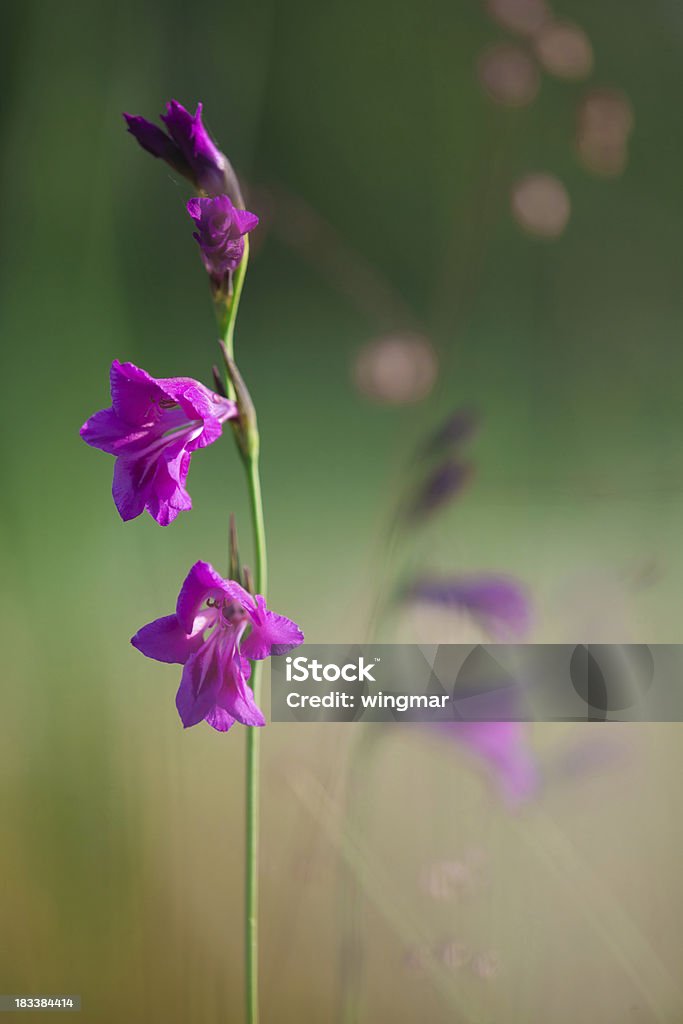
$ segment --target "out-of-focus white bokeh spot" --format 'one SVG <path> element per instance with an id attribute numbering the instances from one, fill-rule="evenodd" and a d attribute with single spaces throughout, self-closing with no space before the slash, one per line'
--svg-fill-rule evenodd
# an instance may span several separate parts
<path id="1" fill-rule="evenodd" d="M 568 22 L 551 21 L 542 26 L 535 39 L 535 49 L 540 62 L 549 73 L 565 79 L 584 79 L 592 72 L 594 60 L 592 46 L 586 33 L 579 27 Z"/>
<path id="2" fill-rule="evenodd" d="M 623 92 L 615 89 L 596 89 L 587 94 L 582 102 L 579 113 L 580 122 L 584 130 L 599 132 L 609 136 L 615 140 L 626 140 L 634 128 L 634 117 L 632 107 L 628 98 Z"/>
<path id="3" fill-rule="evenodd" d="M 503 27 L 510 31 L 522 34 L 529 35 L 536 33 L 551 16 L 550 10 L 544 0 L 486 0 L 486 7 L 489 15 Z"/>
<path id="4" fill-rule="evenodd" d="M 540 74 L 534 61 L 521 47 L 510 43 L 502 43 L 494 46 L 483 52 L 477 62 L 478 79 L 484 90 L 494 101 L 506 106 L 515 107 L 525 106 L 533 102 L 538 93 L 540 85 Z"/>
<path id="5" fill-rule="evenodd" d="M 622 173 L 627 163 L 629 138 L 634 126 L 633 110 L 627 97 L 619 91 L 610 89 L 593 90 L 584 98 L 579 107 L 577 119 L 576 148 L 580 162 L 585 169 L 599 176 L 614 177 Z"/>
<path id="6" fill-rule="evenodd" d="M 566 188 L 558 178 L 546 173 L 533 173 L 521 179 L 513 186 L 511 194 L 511 209 L 513 217 L 524 230 L 533 235 L 545 238 L 558 238 L 566 228 L 571 212 L 571 202 Z"/>
<path id="7" fill-rule="evenodd" d="M 353 378 L 358 391 L 370 400 L 390 404 L 408 404 L 417 402 L 427 397 L 432 390 L 438 374 L 438 359 L 432 344 L 425 336 L 415 333 L 383 335 L 366 344 L 357 355 L 353 369 Z"/>

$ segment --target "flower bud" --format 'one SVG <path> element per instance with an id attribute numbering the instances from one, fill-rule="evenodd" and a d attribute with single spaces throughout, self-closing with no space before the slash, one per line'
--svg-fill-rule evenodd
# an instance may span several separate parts
<path id="1" fill-rule="evenodd" d="M 196 189 L 208 196 L 226 193 L 239 208 L 244 206 L 243 200 L 237 177 L 229 161 L 212 140 L 202 121 L 202 104 L 198 103 L 194 116 L 174 99 L 167 104 L 166 114 L 160 116 L 166 127 L 166 132 L 142 116 L 123 113 L 129 131 L 143 148 L 152 155 L 163 160 L 176 171 L 192 182 Z"/>

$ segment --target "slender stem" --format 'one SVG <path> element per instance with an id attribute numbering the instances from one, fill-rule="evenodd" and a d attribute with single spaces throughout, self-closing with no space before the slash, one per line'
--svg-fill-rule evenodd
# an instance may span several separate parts
<path id="1" fill-rule="evenodd" d="M 267 592 L 267 557 L 265 527 L 259 467 L 259 456 L 257 450 L 248 461 L 247 469 L 255 549 L 255 582 L 256 592 L 266 597 Z"/>
<path id="2" fill-rule="evenodd" d="M 246 781 L 246 893 L 245 936 L 246 962 L 246 992 L 247 1024 L 258 1024 L 259 1016 L 258 964 L 259 844 L 260 788 L 260 728 L 247 726 Z M 256 560 L 255 569 L 255 591 L 265 596 L 267 584 L 267 553 L 259 465 L 258 440 L 257 435 L 255 448 L 246 462 L 251 509 Z M 253 665 L 251 681 L 255 701 L 258 707 L 261 701 L 262 661 L 255 661 Z"/>
<path id="3" fill-rule="evenodd" d="M 258 926 L 259 900 L 259 885 L 260 777 L 260 732 L 258 727 L 247 727 L 246 770 L 246 861 L 245 916 L 246 1024 L 258 1024 L 259 1018 Z M 258 703 L 257 687 L 260 663 L 255 666 L 253 681 L 255 698 Z"/>
<path id="4" fill-rule="evenodd" d="M 246 1024 L 259 1024 L 259 851 L 260 827 L 260 727 L 247 727 L 246 750 L 246 779 L 245 920 L 245 958 Z M 265 528 L 259 466 L 260 441 L 257 426 L 253 423 L 245 450 L 240 449 L 247 476 L 254 541 L 255 565 L 255 592 L 265 596 L 267 589 L 267 557 Z M 217 312 L 223 340 L 230 358 L 234 359 L 234 335 L 236 319 L 249 257 L 249 242 L 246 236 L 244 255 L 235 273 L 230 296 L 217 300 Z M 261 704 L 262 661 L 252 662 L 251 684 L 257 706 Z M 236 398 L 235 389 L 226 366 L 226 391 L 231 400 Z"/>
<path id="5" fill-rule="evenodd" d="M 234 358 L 234 335 L 236 319 L 249 260 L 249 238 L 245 235 L 243 257 L 234 274 L 231 293 L 227 298 L 220 296 L 215 299 L 217 316 L 220 326 L 221 334 L 230 357 Z M 228 397 L 234 400 L 235 396 L 232 383 L 226 370 L 225 380 Z"/>

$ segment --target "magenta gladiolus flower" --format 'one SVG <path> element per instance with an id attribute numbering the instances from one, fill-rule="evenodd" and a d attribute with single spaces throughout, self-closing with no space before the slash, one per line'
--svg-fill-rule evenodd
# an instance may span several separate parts
<path id="1" fill-rule="evenodd" d="M 216 730 L 225 732 L 237 721 L 248 726 L 263 726 L 265 721 L 248 684 L 250 669 L 249 659 L 258 660 L 288 652 L 303 642 L 303 633 L 294 622 L 267 609 L 263 596 L 253 597 L 236 582 L 223 579 L 209 563 L 199 561 L 192 567 L 180 591 L 175 614 L 158 619 L 144 626 L 130 642 L 147 657 L 164 662 L 184 665 L 176 703 L 181 720 L 186 728 L 205 720 Z"/>
<path id="2" fill-rule="evenodd" d="M 226 194 L 211 198 L 194 198 L 188 201 L 186 209 L 198 227 L 193 236 L 199 245 L 203 262 L 207 271 L 218 285 L 233 271 L 238 267 L 243 255 L 245 243 L 244 236 L 258 225 L 258 217 L 252 213 L 236 208 Z"/>
<path id="3" fill-rule="evenodd" d="M 228 192 L 237 203 L 241 205 L 241 194 L 235 173 L 227 158 L 214 143 L 202 122 L 202 104 L 198 103 L 195 115 L 190 114 L 178 101 L 172 100 L 167 104 L 167 113 L 160 118 L 166 126 L 167 132 L 143 117 L 124 113 L 129 131 L 143 148 L 154 156 L 162 159 L 178 172 L 190 180 L 197 189 L 210 195 Z"/>
<path id="4" fill-rule="evenodd" d="M 215 442 L 221 434 L 223 422 L 238 416 L 236 403 L 211 391 L 199 382 L 189 378 L 156 379 L 132 363 L 121 363 L 115 360 L 110 371 L 112 406 L 93 415 L 81 428 L 80 434 L 87 444 L 116 456 L 113 483 L 113 498 L 122 520 L 127 521 L 138 516 L 146 509 L 160 525 L 165 526 L 175 519 L 179 511 L 191 509 L 192 503 L 185 486 L 193 451 Z"/>

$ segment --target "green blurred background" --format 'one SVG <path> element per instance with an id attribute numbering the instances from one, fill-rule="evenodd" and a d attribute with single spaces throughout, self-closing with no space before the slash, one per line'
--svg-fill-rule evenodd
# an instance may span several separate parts
<path id="1" fill-rule="evenodd" d="M 188 374 L 208 381 L 216 336 L 208 290 L 183 206 L 187 189 L 125 134 L 121 110 L 156 117 L 167 98 L 204 103 L 207 123 L 248 184 L 252 208 L 262 216 L 238 325 L 237 355 L 259 409 L 274 608 L 301 622 L 309 641 L 353 641 L 363 634 L 379 571 L 376 554 L 405 461 L 426 430 L 457 405 L 478 409 L 484 426 L 472 452 L 479 472 L 470 492 L 413 538 L 406 558 L 439 571 L 496 570 L 523 579 L 535 599 L 535 640 L 680 641 L 682 507 L 680 185 L 683 144 L 676 113 L 682 93 L 683 16 L 677 1 L 565 0 L 553 14 L 582 26 L 595 61 L 573 80 L 553 75 L 550 57 L 508 17 L 535 6 L 477 1 L 316 3 L 39 3 L 31 0 L 3 9 L 2 68 L 2 617 L 5 692 L 0 741 L 2 993 L 82 993 L 84 1022 L 241 1020 L 242 734 L 180 729 L 173 703 L 177 671 L 142 659 L 127 643 L 139 625 L 170 610 L 188 566 L 200 557 L 225 566 L 227 513 L 234 509 L 247 548 L 248 527 L 241 467 L 229 441 L 206 450 L 190 470 L 195 510 L 162 531 L 147 516 L 123 526 L 110 499 L 111 460 L 79 441 L 80 423 L 108 401 L 107 370 L 112 357 L 136 362 L 157 376 Z M 677 789 L 682 763 L 679 726 L 587 727 L 537 726 L 532 737 L 544 782 L 537 800 L 513 816 L 464 751 L 433 746 L 409 729 L 385 743 L 368 784 L 373 811 L 371 849 L 384 892 L 367 909 L 368 957 L 363 1020 L 676 1022 L 683 1018 L 680 860 L 683 840 Z M 263 1021 L 333 1021 L 338 997 L 339 853 L 319 795 L 339 803 L 352 727 L 270 726 L 264 734 Z M 424 337 L 436 382 L 423 401 L 386 403 L 358 390 L 358 356 L 383 333 Z M 576 151 L 582 102 L 600 88 L 619 90 L 635 124 L 623 173 L 593 173 Z M 540 236 L 523 231 L 510 210 L 514 184 L 535 171 L 553 175 L 571 197 L 569 218 Z M 531 95 L 517 110 L 501 102 L 514 74 L 482 87 L 482 55 L 497 43 L 519 47 Z M 471 883 L 437 900 L 421 884 L 425 865 L 456 861 Z M 423 942 L 454 952 L 426 974 L 412 960 Z M 399 901 L 419 927 L 413 943 L 381 910 Z M 431 624 L 433 638 L 453 639 L 442 616 Z M 415 623 L 402 620 L 396 635 L 413 639 Z"/>

